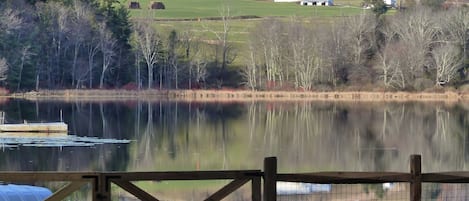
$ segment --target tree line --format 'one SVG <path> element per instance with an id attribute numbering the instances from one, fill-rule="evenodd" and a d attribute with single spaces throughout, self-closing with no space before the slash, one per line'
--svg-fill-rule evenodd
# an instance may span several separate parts
<path id="1" fill-rule="evenodd" d="M 117 0 L 104 0 L 96 1 L 92 0 L 82 1 L 75 0 L 57 1 L 12 0 L 1 2 L 0 7 L 1 12 L 0 17 L 0 79 L 3 86 L 11 90 L 17 90 L 47 88 L 68 88 L 84 86 L 93 87 L 104 87 L 104 81 L 116 84 L 129 81 L 128 73 L 130 62 L 127 58 L 131 55 L 129 41 L 131 32 L 128 12 L 124 7 L 114 6 Z"/>
<path id="2" fill-rule="evenodd" d="M 359 15 L 337 19 L 329 23 L 316 23 L 312 20 L 292 17 L 287 19 L 265 18 L 249 31 L 249 40 L 242 44 L 246 47 L 235 46 L 231 39 L 231 21 L 230 8 L 226 7 L 220 10 L 221 32 L 202 27 L 214 35 L 215 40 L 207 40 L 197 36 L 189 29 L 171 32 L 165 36 L 154 27 L 155 21 L 147 19 L 131 19 L 125 6 L 116 0 L 4 0 L 0 4 L 0 85 L 12 91 L 70 88 L 121 88 L 136 89 L 155 88 L 162 89 L 244 87 L 255 90 L 282 89 L 299 90 L 333 90 L 345 88 L 360 89 L 366 87 L 399 90 L 424 90 L 435 86 L 452 85 L 457 87 L 463 85 L 467 80 L 469 28 L 469 12 L 466 7 L 444 10 L 418 6 L 398 12 L 393 15 L 379 15 L 366 11 Z"/>
<path id="3" fill-rule="evenodd" d="M 0 85 L 12 91 L 73 88 L 116 88 L 127 87 L 131 89 L 157 88 L 162 89 L 194 88 L 222 86 L 222 77 L 230 77 L 219 69 L 226 69 L 229 62 L 227 57 L 229 50 L 226 44 L 219 50 L 217 45 L 212 49 L 216 51 L 224 51 L 221 57 L 216 54 L 207 53 L 206 47 L 211 45 L 194 38 L 190 31 L 172 32 L 166 38 L 155 29 L 153 20 L 147 19 L 131 20 L 127 8 L 117 0 L 6 0 L 0 2 Z M 228 30 L 222 37 L 226 43 Z"/>
<path id="4" fill-rule="evenodd" d="M 293 18 L 288 21 L 284 21 L 272 19 L 264 21 L 252 31 L 249 46 L 250 53 L 243 71 L 246 79 L 246 85 L 253 89 L 272 87 L 287 87 L 306 90 L 317 89 L 337 89 L 345 86 L 357 89 L 423 90 L 437 86 L 449 85 L 460 86 L 467 82 L 469 27 L 469 8 L 458 8 L 446 10 L 436 10 L 431 8 L 418 6 L 397 13 L 393 15 L 381 16 L 369 13 L 348 17 L 329 24 L 318 25 Z"/>

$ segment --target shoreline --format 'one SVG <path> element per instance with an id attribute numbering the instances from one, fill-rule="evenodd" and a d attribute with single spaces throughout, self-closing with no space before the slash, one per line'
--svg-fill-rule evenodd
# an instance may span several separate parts
<path id="1" fill-rule="evenodd" d="M 260 91 L 238 90 L 139 90 L 75 90 L 45 90 L 20 93 L 15 93 L 2 97 L 7 98 L 34 100 L 88 101 L 134 100 L 157 100 L 180 101 L 211 102 L 238 102 L 261 101 L 340 101 L 373 102 L 402 102 L 415 101 L 430 102 L 434 101 L 441 102 L 462 102 L 469 101 L 469 93 L 464 93 L 455 91 L 437 92 L 377 92 L 355 91 L 332 91 L 328 92 L 294 91 Z"/>

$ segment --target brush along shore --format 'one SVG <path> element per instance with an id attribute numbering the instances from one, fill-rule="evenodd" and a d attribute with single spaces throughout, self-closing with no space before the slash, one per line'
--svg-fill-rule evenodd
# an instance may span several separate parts
<path id="1" fill-rule="evenodd" d="M 152 100 L 169 100 L 192 101 L 215 101 L 217 102 L 230 101 L 303 101 L 307 100 L 314 101 L 469 101 L 469 93 L 465 93 L 452 91 L 440 92 L 367 92 L 357 91 L 335 92 L 287 91 L 260 91 L 238 90 L 43 90 L 21 93 L 14 93 L 9 95 L 10 98 L 18 98 L 32 100 L 61 100 L 65 101 L 70 100 L 102 101 L 115 100 L 131 100 L 135 99 Z"/>

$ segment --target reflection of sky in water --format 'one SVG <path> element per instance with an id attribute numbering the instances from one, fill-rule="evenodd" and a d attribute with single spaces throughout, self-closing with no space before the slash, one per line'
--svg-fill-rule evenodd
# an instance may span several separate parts
<path id="1" fill-rule="evenodd" d="M 38 147 L 78 147 L 93 146 L 101 144 L 116 144 L 129 143 L 130 140 L 106 139 L 102 139 L 94 137 L 81 137 L 73 135 L 66 135 L 68 136 L 52 137 L 21 137 L 17 136 L 13 137 L 9 137 L 1 136 L 0 139 L 0 147 L 17 147 L 21 146 Z"/>

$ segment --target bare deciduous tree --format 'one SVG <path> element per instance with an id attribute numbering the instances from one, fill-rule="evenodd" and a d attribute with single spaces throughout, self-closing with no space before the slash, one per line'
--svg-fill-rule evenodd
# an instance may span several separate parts
<path id="1" fill-rule="evenodd" d="M 184 29 L 180 34 L 179 38 L 181 45 L 182 49 L 183 47 L 184 56 L 185 58 L 189 58 L 191 55 L 191 49 L 192 51 L 194 40 L 193 42 L 194 33 L 191 26 L 188 26 L 184 28 Z"/>
<path id="2" fill-rule="evenodd" d="M 397 89 L 404 89 L 406 86 L 406 82 L 403 69 L 402 68 L 403 63 L 401 60 L 401 56 L 404 51 L 403 48 L 403 44 L 396 41 L 396 33 L 393 29 L 388 26 L 384 26 L 379 30 L 383 36 L 383 42 L 382 46 L 380 50 L 378 50 L 377 55 L 379 62 L 377 65 L 377 72 L 379 75 L 379 79 L 383 81 L 384 88 L 389 88 L 389 87 Z"/>
<path id="3" fill-rule="evenodd" d="M 218 72 L 217 79 L 217 87 L 221 87 L 223 84 L 223 77 L 227 67 L 227 64 L 232 62 L 236 56 L 234 52 L 234 48 L 230 42 L 229 43 L 229 38 L 231 30 L 231 22 L 232 18 L 231 14 L 231 9 L 229 5 L 223 5 L 219 12 L 221 18 L 222 28 L 221 32 L 210 29 L 204 25 L 205 29 L 210 32 L 214 34 L 217 39 L 215 49 L 215 62 L 218 66 L 219 52 L 221 52 L 221 65 Z"/>
<path id="4" fill-rule="evenodd" d="M 288 48 L 290 53 L 289 58 L 291 69 L 294 73 L 294 79 L 295 87 L 302 88 L 309 91 L 312 87 L 314 82 L 318 80 L 318 73 L 321 66 L 322 61 L 321 56 L 318 52 L 317 40 L 311 30 L 307 29 L 298 22 L 291 22 L 287 32 L 289 37 L 289 44 Z"/>
<path id="5" fill-rule="evenodd" d="M 188 81 L 188 88 L 192 90 L 193 78 L 193 68 L 194 66 L 192 61 L 194 56 L 194 50 L 196 54 L 199 50 L 198 45 L 199 47 L 199 43 L 198 39 L 195 39 L 193 31 L 191 26 L 185 26 L 184 31 L 180 32 L 178 39 L 179 46 L 182 50 L 182 59 L 188 60 L 187 61 L 187 67 L 189 80 Z"/>
<path id="6" fill-rule="evenodd" d="M 377 71 L 379 74 L 379 79 L 383 81 L 383 84 L 385 88 L 405 89 L 406 85 L 406 79 L 404 75 L 404 72 L 402 68 L 402 63 L 400 59 L 402 51 L 402 44 L 398 43 L 390 43 L 385 45 L 382 50 L 378 54 L 378 58 L 381 63 L 377 65 L 378 67 Z"/>
<path id="7" fill-rule="evenodd" d="M 257 80 L 258 76 L 258 67 L 256 63 L 255 52 L 254 48 L 250 45 L 249 48 L 249 58 L 245 59 L 247 60 L 245 68 L 243 70 L 243 75 L 246 81 L 245 80 L 245 85 L 249 87 L 251 90 L 255 90 L 258 86 Z"/>
<path id="8" fill-rule="evenodd" d="M 435 63 L 436 72 L 435 83 L 436 85 L 440 85 L 445 84 L 453 80 L 457 74 L 457 71 L 462 61 L 460 53 L 459 48 L 451 44 L 444 44 L 434 49 L 432 52 Z"/>
<path id="9" fill-rule="evenodd" d="M 64 60 L 65 50 L 68 40 L 66 40 L 66 36 L 70 30 L 68 25 L 70 16 L 70 9 L 61 2 L 57 2 L 41 2 L 36 4 L 38 12 L 40 26 L 38 26 L 41 30 L 41 35 L 48 47 L 44 48 L 47 52 L 47 60 L 45 67 L 44 74 L 47 78 L 47 84 L 50 88 L 53 85 L 64 85 L 64 76 L 66 73 L 67 68 L 62 68 Z"/>
<path id="10" fill-rule="evenodd" d="M 99 24 L 99 50 L 101 51 L 102 59 L 102 69 L 100 77 L 100 81 L 99 88 L 103 88 L 104 86 L 104 80 L 105 74 L 109 68 L 112 62 L 112 60 L 115 55 L 115 53 L 116 39 L 114 39 L 111 32 L 109 31 L 104 23 Z"/>
<path id="11" fill-rule="evenodd" d="M 4 82 L 7 78 L 7 74 L 9 67 L 9 66 L 5 58 L 0 58 L 0 82 Z"/>
<path id="12" fill-rule="evenodd" d="M 272 88 L 273 87 L 282 86 L 289 78 L 289 73 L 294 73 L 293 71 L 289 72 L 287 62 L 285 53 L 288 53 L 285 47 L 289 46 L 286 31 L 286 23 L 272 18 L 268 18 L 260 23 L 251 31 L 250 38 L 248 42 L 248 47 L 251 55 L 246 60 L 247 62 L 246 67 L 251 67 L 255 64 L 259 69 L 256 76 L 258 87 Z"/>
<path id="13" fill-rule="evenodd" d="M 322 41 L 321 49 L 324 67 L 329 74 L 328 78 L 334 87 L 335 87 L 348 81 L 348 74 L 347 69 L 349 66 L 350 48 L 346 39 L 347 31 L 339 24 L 334 23 L 328 27 L 322 29 L 323 33 L 321 34 L 324 41 Z"/>
<path id="14" fill-rule="evenodd" d="M 177 49 L 179 45 L 179 41 L 178 36 L 175 30 L 174 30 L 170 32 L 170 33 L 167 44 L 167 64 L 170 70 L 170 74 L 165 76 L 171 77 L 174 81 L 174 88 L 178 90 L 179 73 L 178 56 L 176 52 Z M 166 80 L 171 81 L 171 79 Z"/>
<path id="15" fill-rule="evenodd" d="M 150 89 L 153 85 L 154 74 L 153 70 L 155 66 L 158 61 L 160 49 L 159 43 L 161 43 L 161 40 L 156 31 L 156 30 L 147 23 L 140 22 L 137 23 L 135 32 L 134 32 L 139 51 L 144 59 L 147 66 L 148 76 L 147 88 Z M 160 86 L 161 88 L 161 83 Z"/>
<path id="16" fill-rule="evenodd" d="M 347 33 L 346 38 L 348 41 L 351 49 L 352 63 L 356 65 L 363 65 L 366 55 L 367 57 L 366 52 L 373 48 L 375 44 L 374 36 L 377 24 L 376 17 L 369 13 L 362 13 L 362 14 L 355 16 L 347 18 L 343 23 Z"/>
<path id="17" fill-rule="evenodd" d="M 205 83 L 205 80 L 208 74 L 207 70 L 207 66 L 208 62 L 206 58 L 207 58 L 206 54 L 205 56 L 203 50 L 196 48 L 197 49 L 198 49 L 194 55 L 190 65 L 191 65 L 191 75 L 192 73 L 192 67 L 194 71 L 194 81 L 199 84 L 201 83 Z"/>
<path id="18" fill-rule="evenodd" d="M 21 27 L 22 23 L 22 19 L 19 16 L 17 11 L 10 9 L 4 9 L 0 15 L 0 31 L 4 32 L 8 34 L 13 30 L 15 30 Z"/>
<path id="19" fill-rule="evenodd" d="M 192 88 L 192 82 L 194 82 L 198 84 L 204 83 L 207 76 L 208 75 L 207 70 L 208 58 L 207 53 L 203 47 L 203 44 L 197 39 L 187 39 L 186 37 L 185 41 L 187 42 L 183 42 L 185 49 L 186 56 L 189 55 L 188 60 L 189 58 L 189 88 Z"/>
<path id="20" fill-rule="evenodd" d="M 453 43 L 462 49 L 462 56 L 461 58 L 462 62 L 467 61 L 468 55 L 469 31 L 469 9 L 465 8 L 455 8 L 448 11 L 449 15 L 443 19 L 446 19 L 444 24 L 448 37 L 448 41 Z"/>
<path id="21" fill-rule="evenodd" d="M 28 44 L 21 49 L 20 56 L 20 63 L 19 68 L 17 90 L 19 90 L 21 86 L 21 84 L 23 77 L 22 78 L 23 74 L 24 67 L 26 64 L 34 54 L 35 53 L 31 52 L 31 48 Z"/>
<path id="22" fill-rule="evenodd" d="M 91 14 L 90 9 L 83 3 L 81 1 L 75 0 L 72 5 L 70 17 L 70 23 L 67 24 L 69 30 L 68 39 L 72 45 L 73 53 L 72 65 L 71 72 L 71 85 L 78 88 L 83 79 L 86 75 L 92 72 L 85 69 L 77 69 L 77 65 L 79 54 L 86 41 L 86 39 L 91 33 L 91 25 L 89 19 L 88 19 Z"/>
<path id="23" fill-rule="evenodd" d="M 402 55 L 406 57 L 401 59 L 407 60 L 405 73 L 410 81 L 423 76 L 429 61 L 428 55 L 430 54 L 431 46 L 435 41 L 439 35 L 441 26 L 437 24 L 434 17 L 435 15 L 431 10 L 422 7 L 418 7 L 413 10 L 397 15 L 391 22 L 391 29 L 395 30 L 401 42 L 405 44 L 406 52 L 411 54 Z"/>
<path id="24" fill-rule="evenodd" d="M 98 44 L 97 39 L 95 36 L 91 36 L 88 41 L 87 44 L 88 70 L 89 75 L 88 78 L 88 83 L 90 90 L 93 86 L 93 71 L 95 63 L 94 59 L 95 57 L 98 52 L 99 46 L 99 42 Z"/>

